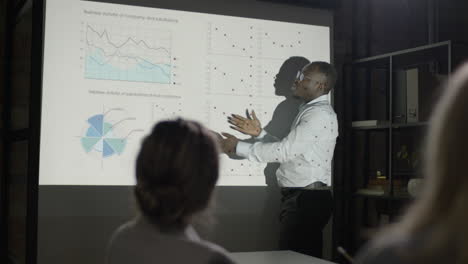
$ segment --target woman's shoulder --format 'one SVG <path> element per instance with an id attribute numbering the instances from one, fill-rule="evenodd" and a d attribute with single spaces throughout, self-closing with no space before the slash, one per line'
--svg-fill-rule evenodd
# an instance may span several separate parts
<path id="1" fill-rule="evenodd" d="M 368 243 L 358 254 L 356 263 L 367 264 L 371 264 L 375 263 L 384 264 L 388 263 L 397 264 L 403 264 L 410 263 L 408 259 L 410 249 L 416 247 L 415 242 L 417 239 L 413 238 L 403 235 L 387 235 L 389 236 L 379 238 Z"/>
<path id="2" fill-rule="evenodd" d="M 190 263 L 233 263 L 229 258 L 227 252 L 221 247 L 213 243 L 200 239 L 194 230 L 182 232 L 174 233 L 161 232 L 158 228 L 141 219 L 136 219 L 119 227 L 113 235 L 108 248 L 108 263 L 126 263 L 121 261 L 124 259 L 129 259 L 133 260 L 137 259 L 141 260 L 140 263 L 145 263 L 144 260 L 157 258 L 163 262 L 168 259 L 173 263 L 182 263 L 185 261 L 190 261 Z"/>
<path id="3" fill-rule="evenodd" d="M 186 230 L 185 231 L 185 238 L 190 241 L 197 244 L 211 252 L 213 255 L 212 261 L 213 260 L 216 262 L 209 262 L 212 263 L 233 263 L 233 262 L 228 256 L 228 251 L 226 250 L 222 247 L 216 244 L 201 238 L 200 237 L 196 231 L 192 226 L 188 226 Z"/>

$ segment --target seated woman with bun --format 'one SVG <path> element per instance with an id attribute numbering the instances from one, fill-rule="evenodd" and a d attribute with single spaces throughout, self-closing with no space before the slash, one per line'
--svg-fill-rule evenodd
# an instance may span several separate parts
<path id="1" fill-rule="evenodd" d="M 134 190 L 141 215 L 132 221 L 121 226 L 113 235 L 107 253 L 107 264 L 114 264 L 130 263 L 135 264 L 158 263 L 233 263 L 226 254 L 225 250 L 218 246 L 203 240 L 198 236 L 191 224 L 195 215 L 206 209 L 210 201 L 218 176 L 219 165 L 218 148 L 216 140 L 208 130 L 196 122 L 179 119 L 174 121 L 164 121 L 156 124 L 151 133 L 143 141 L 136 163 L 136 177 L 137 183 Z"/>

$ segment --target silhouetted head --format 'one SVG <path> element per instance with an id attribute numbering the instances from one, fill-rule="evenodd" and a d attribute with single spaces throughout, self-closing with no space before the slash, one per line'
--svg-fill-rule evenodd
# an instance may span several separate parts
<path id="1" fill-rule="evenodd" d="M 208 130 L 197 122 L 179 119 L 172 121 L 164 121 L 155 125 L 151 133 L 143 141 L 136 163 L 136 175 L 137 183 L 135 189 L 135 193 L 140 210 L 152 222 L 163 228 L 184 228 L 191 222 L 192 216 L 206 208 L 209 203 L 214 188 L 218 178 L 219 163 L 217 142 Z"/>
<path id="2" fill-rule="evenodd" d="M 296 76 L 297 72 L 301 70 L 306 65 L 310 63 L 310 61 L 303 57 L 290 57 L 283 63 L 278 72 L 275 78 L 274 86 L 275 88 L 275 94 L 279 96 L 283 96 L 287 97 L 292 96 L 292 92 L 291 88 L 294 83 Z"/>
<path id="3" fill-rule="evenodd" d="M 332 65 L 326 62 L 321 62 L 317 61 L 309 64 L 303 67 L 302 71 L 298 71 L 296 77 L 293 88 L 292 88 L 294 96 L 298 97 L 307 102 L 312 100 L 322 95 L 328 94 L 335 85 L 337 79 L 337 75 L 336 71 Z"/>

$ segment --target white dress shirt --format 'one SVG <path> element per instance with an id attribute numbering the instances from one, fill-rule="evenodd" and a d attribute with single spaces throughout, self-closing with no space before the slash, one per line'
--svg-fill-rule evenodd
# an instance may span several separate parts
<path id="1" fill-rule="evenodd" d="M 277 162 L 281 163 L 276 173 L 278 183 L 280 187 L 304 187 L 317 181 L 323 182 L 329 186 L 331 185 L 331 170 L 332 160 L 338 132 L 338 124 L 336 115 L 328 100 L 328 95 L 323 95 L 307 103 L 300 106 L 299 111 L 292 125 L 288 136 L 281 140 L 276 139 L 264 131 L 256 138 L 258 140 L 253 144 L 242 142 L 238 142 L 236 149 L 236 154 L 251 161 L 262 162 Z"/>

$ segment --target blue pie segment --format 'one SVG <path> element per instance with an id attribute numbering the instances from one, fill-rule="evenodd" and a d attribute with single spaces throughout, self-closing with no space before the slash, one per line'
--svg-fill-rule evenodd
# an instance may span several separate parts
<path id="1" fill-rule="evenodd" d="M 103 128 L 104 119 L 104 115 L 100 114 L 93 116 L 92 117 L 88 119 L 88 123 L 100 134 L 102 134 Z"/>
<path id="2" fill-rule="evenodd" d="M 106 138 L 108 139 L 104 139 L 104 142 L 110 146 L 116 153 L 120 155 L 123 151 L 126 145 L 126 141 L 125 139 L 115 138 Z"/>
<path id="3" fill-rule="evenodd" d="M 127 138 L 120 138 L 116 136 L 113 130 L 114 126 L 110 123 L 105 121 L 104 116 L 105 115 L 99 114 L 91 117 L 86 121 L 89 125 L 86 131 L 85 136 L 81 137 L 81 144 L 87 154 L 94 151 L 99 153 L 104 158 L 110 157 L 114 155 L 121 155 L 125 148 L 127 142 Z"/>

